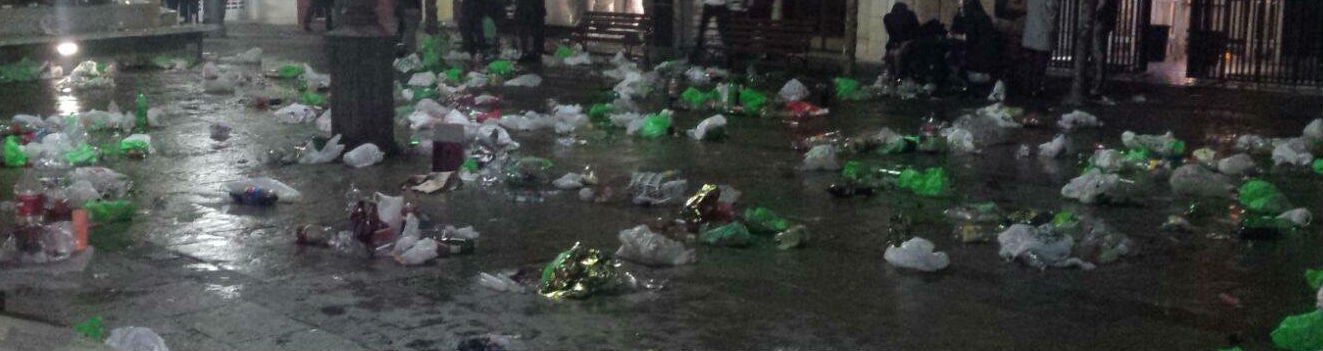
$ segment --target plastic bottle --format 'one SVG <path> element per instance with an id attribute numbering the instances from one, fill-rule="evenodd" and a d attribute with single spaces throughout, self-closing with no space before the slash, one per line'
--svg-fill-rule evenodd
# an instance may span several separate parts
<path id="1" fill-rule="evenodd" d="M 16 202 L 16 216 L 17 224 L 21 226 L 30 225 L 39 225 L 43 222 L 45 210 L 45 196 L 42 185 L 34 172 L 26 172 L 20 180 L 14 187 L 14 191 Z"/>
<path id="2" fill-rule="evenodd" d="M 247 205 L 269 206 L 275 204 L 278 200 L 278 195 L 269 189 L 258 187 L 250 186 L 238 192 L 234 192 L 228 193 L 236 203 Z"/>
<path id="3" fill-rule="evenodd" d="M 88 243 L 89 233 L 89 212 L 84 209 L 79 209 L 72 211 L 72 221 L 77 251 L 81 251 L 87 249 L 89 242 Z"/>

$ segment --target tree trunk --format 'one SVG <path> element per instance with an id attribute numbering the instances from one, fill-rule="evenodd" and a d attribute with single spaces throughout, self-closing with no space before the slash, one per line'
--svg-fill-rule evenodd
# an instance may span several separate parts
<path id="1" fill-rule="evenodd" d="M 1073 33 L 1075 37 L 1074 49 L 1072 55 L 1074 65 L 1073 70 L 1071 88 L 1063 104 L 1074 106 L 1082 105 L 1084 101 L 1084 92 L 1087 78 L 1088 56 L 1091 52 L 1092 38 L 1092 31 L 1095 27 L 1094 14 L 1098 0 L 1079 0 L 1077 12 L 1078 16 L 1074 22 L 1075 29 Z"/>

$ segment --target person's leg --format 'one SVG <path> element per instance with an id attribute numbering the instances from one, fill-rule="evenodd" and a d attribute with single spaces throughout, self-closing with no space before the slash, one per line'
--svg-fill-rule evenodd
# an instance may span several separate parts
<path id="1" fill-rule="evenodd" d="M 477 37 L 481 35 L 477 32 L 480 30 L 480 25 L 475 25 L 475 22 L 480 23 L 480 17 L 477 17 L 477 14 L 469 14 L 465 13 L 460 21 L 460 30 L 463 42 L 464 50 L 471 55 L 476 55 L 478 48 L 478 41 Z"/>
<path id="2" fill-rule="evenodd" d="M 704 46 L 706 37 L 706 33 L 710 22 L 713 18 L 717 16 L 716 9 L 720 7 L 714 6 L 710 6 L 704 5 L 701 12 L 699 28 L 698 28 L 696 40 L 696 49 L 701 50 Z"/>
<path id="3" fill-rule="evenodd" d="M 541 62 L 542 53 L 545 49 L 545 18 L 537 18 L 532 21 L 532 46 L 530 49 L 529 54 L 535 62 Z"/>
<path id="4" fill-rule="evenodd" d="M 1100 28 L 1094 31 L 1092 48 L 1093 70 L 1092 84 L 1090 90 L 1090 94 L 1097 96 L 1102 95 L 1102 89 L 1106 79 L 1106 73 L 1108 57 L 1108 38 L 1111 31 Z"/>

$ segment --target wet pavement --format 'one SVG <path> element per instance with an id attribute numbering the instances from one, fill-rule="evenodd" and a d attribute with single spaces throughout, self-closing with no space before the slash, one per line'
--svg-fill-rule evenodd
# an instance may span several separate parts
<path id="1" fill-rule="evenodd" d="M 139 212 L 132 222 L 95 227 L 91 241 L 98 250 L 86 273 L 62 278 L 74 286 L 21 288 L 8 293 L 4 310 L 66 327 L 98 315 L 110 326 L 150 326 L 177 350 L 451 350 L 463 338 L 490 333 L 518 335 L 525 349 L 878 350 L 1107 350 L 1120 349 L 1209 350 L 1240 340 L 1247 350 L 1270 349 L 1268 334 L 1284 316 L 1308 311 L 1315 298 L 1302 282 L 1303 269 L 1323 266 L 1323 241 L 1317 225 L 1274 241 L 1245 241 L 1205 232 L 1173 234 L 1157 228 L 1191 201 L 1173 197 L 1163 181 L 1144 206 L 1088 206 L 1060 197 L 1060 189 L 1084 166 L 1075 153 L 1102 142 L 1119 148 L 1121 131 L 1155 134 L 1171 130 L 1194 150 L 1212 139 L 1245 132 L 1277 137 L 1294 136 L 1323 110 L 1323 97 L 1274 93 L 1129 85 L 1116 87 L 1120 98 L 1143 93 L 1149 102 L 1088 107 L 1106 126 L 1071 133 L 1071 155 L 1057 160 L 1015 159 L 1017 144 L 1037 145 L 1052 139 L 1055 129 L 1015 130 L 1012 144 L 991 147 L 974 156 L 888 155 L 849 157 L 873 162 L 947 167 L 955 181 L 953 196 L 931 199 L 894 191 L 869 199 L 835 199 L 824 190 L 840 177 L 832 172 L 797 172 L 802 156 L 790 148 L 792 131 L 775 119 L 732 118 L 727 142 L 701 143 L 684 138 L 644 140 L 604 131 L 580 132 L 582 143 L 565 146 L 549 131 L 515 132 L 522 154 L 553 159 L 557 175 L 591 166 L 608 183 L 622 188 L 632 171 L 680 170 L 691 183 L 726 183 L 745 193 L 741 203 L 767 207 L 810 228 L 814 238 L 807 249 L 780 252 L 768 241 L 743 249 L 699 246 L 697 264 L 661 269 L 625 265 L 639 276 L 666 281 L 664 289 L 575 301 L 552 301 L 537 295 L 494 292 L 475 283 L 477 273 L 540 267 L 576 242 L 613 252 L 619 231 L 675 213 L 675 207 L 640 208 L 623 201 L 587 205 L 572 192 L 552 193 L 540 202 L 515 202 L 505 194 L 468 185 L 453 193 L 410 197 L 432 224 L 474 225 L 483 235 L 477 254 L 443 259 L 423 267 L 402 267 L 389 259 L 365 260 L 330 250 L 295 246 L 291 228 L 303 224 L 347 226 L 344 192 L 352 186 L 395 195 L 406 176 L 425 172 L 431 163 L 423 157 L 399 156 L 367 169 L 351 169 L 341 164 L 271 166 L 260 161 L 268 149 L 293 147 L 320 133 L 313 124 L 289 125 L 238 103 L 236 97 L 203 94 L 196 72 L 129 71 L 118 76 L 116 89 L 65 94 L 43 84 L 0 86 L 0 115 L 103 109 L 112 98 L 125 107 L 140 90 L 154 103 L 183 110 L 151 132 L 158 152 L 141 161 L 117 161 L 104 165 L 132 176 Z M 961 244 L 940 212 L 954 205 L 989 201 L 1005 208 L 1067 209 L 1101 219 L 1136 241 L 1138 253 L 1093 270 L 1031 268 L 999 258 L 996 243 Z M 884 99 L 835 105 L 821 128 L 854 134 L 886 127 L 909 133 L 931 112 L 948 119 L 988 103 L 981 99 L 906 100 Z M 544 70 L 542 88 L 494 88 L 507 110 L 544 109 L 546 99 L 589 105 L 611 83 L 587 67 Z M 270 59 L 305 61 L 325 70 L 320 38 L 281 27 L 237 27 L 228 39 L 208 40 L 207 50 L 226 56 L 259 45 Z M 936 274 L 891 268 L 882 258 L 892 213 L 914 216 L 916 232 L 950 255 L 951 267 Z M 233 205 L 220 187 L 224 182 L 255 176 L 277 178 L 304 193 L 304 201 L 262 208 Z M 1300 207 L 1323 210 L 1323 177 L 1295 170 L 1267 175 Z M 232 147 L 213 151 L 207 127 L 220 121 L 234 127 Z M 688 129 L 707 115 L 680 113 L 675 124 Z M 0 184 L 14 184 L 20 171 L 3 169 Z"/>

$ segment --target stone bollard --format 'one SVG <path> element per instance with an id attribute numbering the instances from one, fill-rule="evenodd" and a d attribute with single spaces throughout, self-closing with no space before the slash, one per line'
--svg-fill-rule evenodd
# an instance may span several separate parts
<path id="1" fill-rule="evenodd" d="M 376 13 L 377 0 L 347 0 L 347 10 L 344 14 L 344 20 L 340 27 L 326 34 L 326 41 L 332 81 L 331 91 L 332 133 L 343 135 L 342 140 L 349 150 L 365 143 L 373 143 L 389 155 L 399 152 L 394 135 L 393 67 L 394 38 L 379 25 Z"/>

